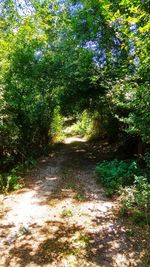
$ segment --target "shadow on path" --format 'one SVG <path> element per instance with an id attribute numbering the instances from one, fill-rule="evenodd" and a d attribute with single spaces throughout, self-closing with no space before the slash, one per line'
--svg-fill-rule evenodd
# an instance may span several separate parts
<path id="1" fill-rule="evenodd" d="M 5 204 L 10 209 L 1 221 L 0 230 L 0 256 L 1 258 L 0 267 L 37 267 L 41 266 L 50 267 L 87 267 L 125 267 L 129 266 L 146 267 L 150 266 L 150 254 L 149 235 L 147 231 L 136 228 L 132 225 L 125 224 L 123 220 L 117 218 L 114 212 L 116 208 L 116 202 L 109 199 L 104 195 L 104 189 L 96 183 L 95 170 L 95 165 L 103 160 L 109 160 L 115 156 L 115 146 L 111 148 L 107 141 L 95 142 L 81 142 L 77 141 L 70 144 L 59 144 L 54 146 L 53 150 L 47 158 L 41 158 L 36 169 L 29 173 L 26 179 L 26 187 L 11 195 L 6 197 Z"/>

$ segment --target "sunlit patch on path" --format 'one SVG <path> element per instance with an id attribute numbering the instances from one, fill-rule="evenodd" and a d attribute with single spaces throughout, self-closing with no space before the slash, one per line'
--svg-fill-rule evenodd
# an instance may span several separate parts
<path id="1" fill-rule="evenodd" d="M 86 142 L 86 139 L 78 137 L 69 137 L 65 139 L 64 143 L 66 144 L 70 144 L 76 142 Z"/>
<path id="2" fill-rule="evenodd" d="M 0 267 L 79 267 L 122 267 L 133 266 L 140 267 L 149 266 L 144 259 L 147 252 L 144 248 L 145 239 L 141 237 L 140 242 L 136 242 L 139 237 L 135 235 L 129 235 L 131 232 L 116 215 L 116 202 L 110 199 L 106 198 L 104 189 L 96 183 L 95 171 L 95 167 L 97 160 L 102 154 L 101 150 L 97 153 L 95 150 L 96 145 L 89 145 L 83 139 L 77 138 L 69 138 L 65 142 L 62 147 L 55 151 L 47 158 L 41 159 L 36 169 L 25 178 L 26 186 L 20 190 L 4 197 L 3 201 L 5 212 L 0 222 Z M 107 155 L 107 150 L 103 150 L 103 157 Z M 76 142 L 75 146 L 70 144 Z"/>

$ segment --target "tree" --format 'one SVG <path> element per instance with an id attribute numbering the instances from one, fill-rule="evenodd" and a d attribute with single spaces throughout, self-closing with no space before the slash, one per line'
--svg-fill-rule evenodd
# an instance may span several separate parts
<path id="1" fill-rule="evenodd" d="M 103 123 L 110 128 L 114 125 L 116 135 L 120 119 L 123 123 L 123 129 L 140 137 L 144 142 L 149 142 L 149 112 L 148 108 L 149 100 L 148 88 L 149 84 L 149 19 L 149 1 L 101 0 L 87 1 L 89 0 L 47 1 L 28 0 L 24 2 L 5 0 L 0 4 L 1 12 L 1 70 L 0 74 L 2 103 L 1 108 L 1 134 L 2 138 L 1 145 L 1 153 L 6 156 L 19 153 L 25 155 L 35 151 L 37 147 L 42 147 L 49 141 L 51 125 L 55 108 L 59 105 L 63 116 L 74 115 L 82 112 L 86 109 L 92 113 L 96 113 Z M 6 135 L 8 137 L 7 142 L 4 141 Z M 118 123 L 114 124 L 116 119 Z"/>

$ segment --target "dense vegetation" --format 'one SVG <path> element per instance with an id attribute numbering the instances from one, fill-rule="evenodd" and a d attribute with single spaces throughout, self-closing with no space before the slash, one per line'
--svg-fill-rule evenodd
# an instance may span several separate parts
<path id="1" fill-rule="evenodd" d="M 4 0 L 0 3 L 1 28 L 0 33 L 0 114 L 0 149 L 1 165 L 3 172 L 10 170 L 19 162 L 28 164 L 33 162 L 33 158 L 46 151 L 48 146 L 56 137 L 62 128 L 63 118 L 79 119 L 73 131 L 82 135 L 87 131 L 87 135 L 93 135 L 92 130 L 96 136 L 107 137 L 110 142 L 118 141 L 125 145 L 126 154 L 130 157 L 136 154 L 138 162 L 145 168 L 149 169 L 149 159 L 148 148 L 150 140 L 150 96 L 149 92 L 150 84 L 150 5 L 149 0 L 142 1 L 138 0 L 133 1 L 125 0 L 95 0 L 91 1 L 85 0 L 55 0 L 51 1 L 45 0 L 28 0 L 24 1 Z M 111 193 L 117 189 L 119 184 L 124 185 L 125 176 L 129 178 L 131 185 L 134 181 L 135 173 L 130 176 L 133 163 L 113 161 L 109 166 L 113 170 L 109 176 L 105 162 L 98 167 L 102 175 L 103 183 L 110 186 Z M 16 179 L 14 172 L 7 178 L 1 178 L 1 187 L 9 187 L 9 180 Z M 115 183 L 114 177 L 117 177 Z"/>

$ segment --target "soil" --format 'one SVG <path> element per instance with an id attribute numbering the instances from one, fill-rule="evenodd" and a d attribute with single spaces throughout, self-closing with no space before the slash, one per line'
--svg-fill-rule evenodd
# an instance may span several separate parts
<path id="1" fill-rule="evenodd" d="M 133 224 L 131 220 L 120 218 L 118 215 L 118 203 L 117 199 L 110 199 L 105 196 L 105 191 L 102 187 L 96 180 L 95 167 L 100 161 L 113 158 L 115 147 L 110 147 L 108 143 L 104 141 L 96 143 L 86 142 L 82 139 L 78 138 L 68 138 L 64 144 L 57 145 L 53 150 L 49 156 L 39 159 L 37 166 L 34 170 L 28 172 L 24 180 L 25 184 L 23 188 L 7 195 L 1 195 L 0 232 L 0 266 L 3 267 L 51 267 L 105 267 L 150 266 L 150 234 L 148 228 L 142 228 Z"/>

